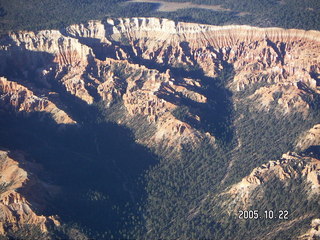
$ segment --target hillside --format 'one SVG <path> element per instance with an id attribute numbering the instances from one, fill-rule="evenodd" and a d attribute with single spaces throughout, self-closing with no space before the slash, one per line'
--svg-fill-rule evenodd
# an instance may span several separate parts
<path id="1" fill-rule="evenodd" d="M 0 39 L 0 66 L 1 146 L 11 150 L 22 150 L 43 166 L 61 191 L 50 198 L 51 209 L 43 214 L 60 216 L 62 225 L 51 234 L 76 234 L 102 239 L 118 238 L 165 239 L 295 239 L 301 236 L 311 236 L 310 223 L 319 217 L 319 137 L 320 33 L 315 31 L 275 28 L 261 28 L 235 25 L 217 26 L 178 22 L 156 18 L 109 18 L 105 20 L 72 25 L 59 30 L 9 32 Z M 289 218 L 275 221 L 267 219 L 242 220 L 236 214 L 240 210 L 258 209 L 262 213 L 267 210 L 288 211 Z"/>

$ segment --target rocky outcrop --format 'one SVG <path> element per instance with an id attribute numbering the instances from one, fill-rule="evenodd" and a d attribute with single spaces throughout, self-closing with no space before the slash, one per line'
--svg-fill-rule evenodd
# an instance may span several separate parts
<path id="1" fill-rule="evenodd" d="M 315 31 L 291 30 L 286 30 L 278 28 L 271 28 L 263 29 L 246 26 L 225 26 L 221 27 L 186 23 L 176 23 L 170 20 L 153 18 L 134 18 L 132 19 L 109 19 L 105 22 L 93 21 L 86 24 L 69 26 L 66 30 L 72 37 L 87 37 L 98 39 L 102 42 L 106 42 L 109 46 L 116 42 L 128 44 L 132 47 L 132 53 L 127 52 L 127 58 L 136 57 L 159 64 L 183 67 L 191 66 L 203 69 L 206 75 L 212 77 L 219 76 L 227 62 L 233 66 L 235 74 L 233 79 L 229 84 L 231 89 L 240 92 L 253 87 L 260 90 L 253 95 L 260 109 L 268 110 L 271 104 L 275 103 L 284 114 L 300 111 L 307 116 L 309 105 L 304 99 L 313 97 L 312 92 L 319 93 L 319 54 L 315 53 L 320 51 L 319 42 L 319 32 Z M 274 100 L 274 95 L 285 90 L 285 94 Z M 258 89 L 259 84 L 267 84 L 271 86 Z"/>
<path id="2" fill-rule="evenodd" d="M 54 97 L 59 98 L 60 93 L 81 101 L 89 105 L 102 100 L 108 110 L 117 103 L 124 109 L 121 115 L 117 115 L 117 123 L 132 126 L 128 123 L 136 121 L 136 128 L 142 129 L 146 136 L 136 140 L 152 148 L 161 146 L 162 154 L 169 159 L 172 153 L 185 147 L 190 151 L 206 139 L 215 147 L 215 137 L 199 127 L 204 119 L 191 111 L 189 116 L 194 124 L 180 119 L 174 114 L 185 102 L 194 104 L 195 108 L 211 103 L 212 97 L 207 90 L 212 86 L 217 87 L 217 77 L 223 82 L 223 86 L 235 93 L 235 106 L 243 100 L 250 101 L 251 105 L 261 111 L 268 111 L 275 106 L 280 116 L 300 112 L 306 119 L 312 109 L 312 105 L 320 93 L 320 33 L 316 31 L 288 30 L 277 28 L 258 28 L 246 26 L 215 26 L 187 23 L 177 23 L 171 20 L 154 18 L 118 18 L 73 25 L 61 30 L 31 32 L 23 31 L 9 34 L 0 39 L 0 76 L 0 89 L 2 106 L 9 106 L 20 112 L 39 112 L 48 113 L 58 124 L 74 124 L 75 120 L 69 118 L 68 109 L 62 111 L 49 95 L 58 92 Z M 310 184 L 310 197 L 319 194 L 319 160 L 294 154 L 286 154 L 279 160 L 269 162 L 253 170 L 251 174 L 229 188 L 221 195 L 230 197 L 226 204 L 240 206 L 248 206 L 252 192 L 272 179 L 283 181 L 304 176 Z M 40 226 L 44 232 L 47 223 L 55 219 L 37 215 L 33 210 L 27 196 L 19 192 L 31 183 L 28 173 L 11 159 L 10 167 L 3 165 L 4 191 L 1 196 L 0 203 L 3 214 L 3 232 L 10 226 L 17 228 L 22 224 L 32 223 Z M 299 140 L 297 148 L 304 149 L 312 145 L 319 145 L 318 136 L 318 124 Z M 146 120 L 154 129 L 150 133 L 142 120 Z M 44 95 L 35 90 L 35 86 L 41 86 Z"/>
<path id="3" fill-rule="evenodd" d="M 320 124 L 318 124 L 314 126 L 310 130 L 305 133 L 300 137 L 296 146 L 297 149 L 300 150 L 305 150 L 311 146 L 315 146 L 320 145 Z"/>
<path id="4" fill-rule="evenodd" d="M 310 106 L 308 102 L 306 102 L 304 97 L 308 96 L 313 99 L 313 94 L 310 95 L 297 87 L 297 84 L 287 83 L 278 83 L 267 87 L 262 87 L 256 90 L 255 93 L 248 97 L 248 99 L 252 100 L 257 103 L 255 106 L 258 110 L 269 111 L 273 106 L 277 106 L 276 110 L 283 115 L 287 115 L 300 112 L 306 119 L 310 111 Z"/>
<path id="5" fill-rule="evenodd" d="M 206 103 L 208 97 L 204 93 L 202 82 L 190 73 L 197 71 L 212 81 L 217 77 L 224 79 L 226 71 L 232 71 L 233 75 L 228 80 L 228 88 L 235 92 L 241 93 L 249 89 L 253 94 L 245 99 L 252 102 L 259 110 L 267 111 L 274 105 L 282 115 L 300 111 L 306 118 L 310 112 L 310 105 L 319 93 L 320 53 L 320 33 L 316 31 L 288 30 L 277 28 L 259 28 L 247 26 L 213 26 L 189 23 L 177 23 L 171 20 L 154 18 L 119 18 L 102 21 L 90 21 L 84 24 L 72 25 L 62 30 L 11 33 L 0 40 L 0 74 L 18 82 L 20 78 L 27 82 L 33 81 L 41 84 L 49 91 L 55 86 L 89 104 L 102 99 L 109 108 L 115 101 L 122 101 L 126 110 L 127 118 L 144 117 L 156 126 L 156 132 L 149 141 L 162 139 L 171 144 L 187 142 L 192 145 L 206 138 L 207 134 L 174 117 L 171 112 L 178 107 L 182 98 L 201 103 Z M 197 121 L 202 121 L 198 116 L 190 116 Z M 175 68 L 182 69 L 182 74 L 176 73 Z M 30 74 L 36 77 L 31 81 Z"/>
<path id="6" fill-rule="evenodd" d="M 25 168 L 36 167 L 26 161 L 21 153 L 13 153 L 9 151 L 2 151 L 0 153 L 0 189 L 1 187 L 0 196 L 0 235 L 5 235 L 10 230 L 16 230 L 27 225 L 32 225 L 40 227 L 41 231 L 46 232 L 48 225 L 54 225 L 59 226 L 60 224 L 55 216 L 45 216 L 37 214 L 34 208 L 41 208 L 42 199 L 40 199 L 42 195 L 41 194 L 31 197 L 30 194 L 39 193 L 40 191 L 45 189 L 39 180 L 31 173 L 26 171 Z M 16 159 L 14 159 L 10 156 L 14 154 Z M 30 202 L 26 199 L 31 199 L 34 201 Z"/>
<path id="7" fill-rule="evenodd" d="M 37 78 L 33 81 L 38 81 L 50 87 L 50 81 L 59 79 L 66 90 L 67 91 L 76 96 L 89 103 L 93 103 L 93 97 L 89 94 L 82 77 L 88 63 L 88 57 L 92 50 L 87 46 L 80 43 L 78 39 L 68 37 L 63 35 L 60 31 L 49 31 L 31 32 L 22 31 L 17 33 L 12 33 L 3 40 L 0 47 L 2 60 L 0 60 L 1 72 L 12 71 L 19 71 L 23 70 L 22 76 L 28 78 L 28 73 L 36 72 Z"/>
<path id="8" fill-rule="evenodd" d="M 167 64 L 173 66 L 193 66 L 202 68 L 206 75 L 212 77 L 219 76 L 227 62 L 232 65 L 235 73 L 233 80 L 229 84 L 234 91 L 242 91 L 252 87 L 256 88 L 260 84 L 268 84 L 273 86 L 264 88 L 255 94 L 260 96 L 256 103 L 261 102 L 268 107 L 274 101 L 285 114 L 293 112 L 297 110 L 306 115 L 308 111 L 308 104 L 301 97 L 305 95 L 312 98 L 311 92 L 319 93 L 318 82 L 320 57 L 315 53 L 320 51 L 319 40 L 319 31 L 288 30 L 273 28 L 262 29 L 246 26 L 228 26 L 220 27 L 196 24 L 182 23 L 175 23 L 171 21 L 152 18 L 146 19 L 140 19 L 124 19 L 108 20 L 105 27 L 109 33 L 108 39 L 118 41 L 124 38 L 130 43 L 136 56 L 161 64 Z M 282 91 L 286 88 L 286 93 L 278 99 L 271 99 L 263 93 L 268 92 L 270 96 Z"/>
<path id="9" fill-rule="evenodd" d="M 145 117 L 149 122 L 154 124 L 156 128 L 156 132 L 151 138 L 143 139 L 139 139 L 141 143 L 149 146 L 165 142 L 167 146 L 176 145 L 178 150 L 183 145 L 192 143 L 199 144 L 204 138 L 208 138 L 208 136 L 193 128 L 189 124 L 179 120 L 173 116 L 172 111 L 178 107 L 182 97 L 187 98 L 199 103 L 206 103 L 206 97 L 188 89 L 195 86 L 201 87 L 199 83 L 193 79 L 183 78 L 183 84 L 176 85 L 176 80 L 171 75 L 169 71 L 162 73 L 154 69 L 149 69 L 144 66 L 133 64 L 123 60 L 118 60 L 108 59 L 104 61 L 96 60 L 97 67 L 99 75 L 95 79 L 105 79 L 102 83 L 97 80 L 97 85 L 98 93 L 107 105 L 111 105 L 116 99 L 122 99 L 127 112 L 125 116 L 119 118 L 119 122 L 125 122 L 129 119 L 139 116 Z M 111 66 L 107 68 L 104 66 Z"/>
<path id="10" fill-rule="evenodd" d="M 319 62 L 319 57 L 313 53 L 319 50 L 319 32 L 315 31 L 291 30 L 286 30 L 278 28 L 258 28 L 247 26 L 215 26 L 187 23 L 176 23 L 170 20 L 153 18 L 134 18 L 130 19 L 113 19 L 107 20 L 105 27 L 111 40 L 116 40 L 122 37 L 128 39 L 135 49 L 137 54 L 140 54 L 145 59 L 149 59 L 161 63 L 163 62 L 172 64 L 177 63 L 198 63 L 201 67 L 209 63 L 208 68 L 203 67 L 207 74 L 215 77 L 222 67 L 221 60 L 224 60 L 234 64 L 235 70 L 239 70 L 249 73 L 273 73 L 285 79 L 296 74 L 295 78 L 305 78 L 309 71 L 314 71 Z M 237 87 L 242 88 L 251 82 L 237 82 Z M 310 76 L 303 81 L 310 81 L 315 87 L 315 81 Z M 244 81 L 240 74 L 238 81 Z"/>
<path id="11" fill-rule="evenodd" d="M 270 161 L 260 167 L 255 168 L 249 175 L 243 178 L 240 182 L 235 184 L 231 186 L 229 190 L 223 193 L 231 196 L 229 200 L 233 203 L 237 203 L 238 207 L 248 207 L 253 199 L 250 198 L 252 192 L 258 187 L 265 184 L 274 179 L 277 179 L 283 181 L 300 177 L 306 177 L 307 182 L 309 182 L 311 187 L 309 191 L 310 195 L 316 194 L 320 194 L 320 160 L 315 158 L 305 157 L 300 156 L 294 153 L 288 153 L 283 155 L 280 160 Z"/>
<path id="12" fill-rule="evenodd" d="M 0 78 L 0 104 L 8 107 L 13 108 L 18 112 L 22 112 L 26 113 L 37 112 L 47 113 L 51 115 L 52 119 L 59 124 L 75 124 L 76 122 L 69 117 L 66 112 L 60 109 L 53 103 L 46 98 L 48 97 L 39 97 L 35 95 L 32 91 L 25 87 L 15 82 L 10 81 L 5 78 Z"/>
<path id="13" fill-rule="evenodd" d="M 319 238 L 320 236 L 320 219 L 313 219 L 310 226 L 311 227 L 307 232 L 307 233 L 303 235 L 298 238 L 300 240 L 314 240 Z"/>

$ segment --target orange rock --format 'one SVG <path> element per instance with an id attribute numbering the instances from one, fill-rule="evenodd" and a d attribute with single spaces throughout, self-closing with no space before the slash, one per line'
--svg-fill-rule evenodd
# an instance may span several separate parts
<path id="1" fill-rule="evenodd" d="M 27 186 L 29 181 L 29 174 L 25 170 L 20 167 L 18 162 L 10 157 L 9 156 L 10 152 L 4 151 L 0 151 L 1 162 L 0 167 L 0 176 L 1 174 L 0 183 L 3 187 L 2 192 L 0 195 L 0 213 L 1 211 L 0 220 L 0 233 L 5 235 L 5 231 L 4 228 L 10 228 L 14 230 L 26 224 L 33 224 L 40 227 L 43 232 L 47 232 L 47 225 L 50 221 L 57 226 L 59 226 L 60 222 L 53 217 L 38 216 L 32 209 L 31 205 L 21 193 L 17 192 L 17 189 L 21 190 Z M 20 159 L 20 161 L 24 161 L 24 159 Z"/>
<path id="2" fill-rule="evenodd" d="M 39 97 L 35 95 L 32 91 L 25 87 L 15 82 L 10 81 L 5 78 L 0 77 L 0 94 L 1 98 L 0 102 L 5 105 L 11 106 L 15 109 L 20 112 L 40 112 L 49 113 L 55 121 L 59 124 L 75 124 L 76 122 L 69 117 L 64 111 L 58 108 L 55 104 L 50 101 L 45 97 Z"/>

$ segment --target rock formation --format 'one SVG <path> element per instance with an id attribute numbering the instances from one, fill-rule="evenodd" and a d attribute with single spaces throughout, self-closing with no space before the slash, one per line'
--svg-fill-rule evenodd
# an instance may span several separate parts
<path id="1" fill-rule="evenodd" d="M 0 97 L 1 95 L 0 101 L 1 105 L 7 106 L 11 107 L 18 112 L 30 113 L 31 112 L 39 112 L 46 113 L 50 114 L 52 118 L 56 123 L 61 124 L 75 124 L 76 122 L 69 117 L 64 111 L 58 108 L 55 104 L 50 101 L 45 97 L 39 97 L 35 95 L 32 91 L 25 87 L 15 82 L 9 81 L 4 78 L 0 78 Z"/>
<path id="2" fill-rule="evenodd" d="M 301 150 L 305 150 L 309 147 L 311 146 L 315 146 L 320 145 L 320 125 L 318 124 L 314 126 L 310 130 L 305 133 L 300 137 L 298 142 L 296 146 L 297 149 Z"/>
<path id="3" fill-rule="evenodd" d="M 193 128 L 187 123 L 176 119 L 171 113 L 179 104 L 180 96 L 205 104 L 207 97 L 201 93 L 201 83 L 195 79 L 178 76 L 166 69 L 178 67 L 185 68 L 187 72 L 191 69 L 201 69 L 207 77 L 219 77 L 228 64 L 234 71 L 234 76 L 228 84 L 231 90 L 240 92 L 264 84 L 264 87 L 259 88 L 247 99 L 255 101 L 258 109 L 268 111 L 270 104 L 275 103 L 283 114 L 300 111 L 307 117 L 310 105 L 306 99 L 313 99 L 318 92 L 320 62 L 319 31 L 287 30 L 276 28 L 263 29 L 246 26 L 226 26 L 222 27 L 187 23 L 176 23 L 170 20 L 153 18 L 121 18 L 102 21 L 90 21 L 85 24 L 72 25 L 60 31 L 56 30 L 35 32 L 23 31 L 9 34 L 0 40 L 0 73 L 10 81 L 18 81 L 37 82 L 50 91 L 53 85 L 58 85 L 62 89 L 89 104 L 102 99 L 110 106 L 113 102 L 120 99 L 123 103 L 129 117 L 144 116 L 151 122 L 155 123 L 157 130 L 152 140 L 164 140 L 172 143 L 174 138 L 176 142 L 196 144 L 208 136 Z M 66 116 L 54 116 L 58 121 L 72 123 Z M 29 72 L 36 77 L 31 81 Z M 198 115 L 192 117 L 198 120 Z"/>
<path id="4" fill-rule="evenodd" d="M 298 238 L 300 240 L 312 240 L 316 239 L 320 237 L 320 219 L 313 219 L 310 225 L 311 228 L 307 231 L 307 233 L 303 235 Z"/>
<path id="5" fill-rule="evenodd" d="M 45 192 L 38 194 L 45 189 L 49 190 L 48 187 L 49 185 L 41 183 L 31 172 L 27 172 L 24 168 L 37 168 L 37 167 L 26 161 L 21 153 L 6 151 L 1 150 L 0 153 L 0 185 L 1 189 L 0 196 L 0 235 L 5 235 L 10 230 L 14 231 L 25 226 L 35 226 L 40 227 L 41 231 L 46 232 L 48 225 L 60 225 L 59 221 L 53 216 L 45 216 L 36 214 L 35 207 L 37 211 L 45 206 L 41 206 L 44 200 L 41 198 Z M 15 155 L 19 160 L 11 158 L 11 155 Z M 31 203 L 26 199 L 32 199 Z M 52 185 L 51 191 L 54 187 Z M 34 196 L 35 192 L 37 196 Z"/>
<path id="6" fill-rule="evenodd" d="M 277 28 L 259 28 L 247 26 L 213 26 L 189 23 L 177 23 L 171 20 L 154 18 L 118 18 L 73 25 L 61 30 L 50 30 L 35 32 L 28 31 L 12 32 L 0 39 L 0 106 L 12 108 L 18 112 L 40 112 L 47 113 L 59 124 L 75 124 L 77 119 L 72 119 L 67 108 L 59 107 L 60 93 L 89 105 L 103 100 L 106 110 L 119 103 L 124 110 L 121 115 L 117 116 L 116 123 L 131 126 L 130 122 L 138 122 L 136 127 L 148 134 L 137 141 L 151 148 L 161 147 L 169 159 L 171 154 L 187 146 L 189 150 L 208 139 L 212 147 L 216 147 L 216 136 L 200 127 L 204 120 L 194 112 L 189 113 L 192 123 L 177 117 L 174 113 L 182 106 L 182 102 L 193 103 L 196 107 L 211 103 L 207 88 L 220 81 L 224 87 L 236 95 L 233 103 L 236 108 L 238 101 L 250 101 L 258 111 L 268 111 L 274 106 L 280 116 L 301 113 L 306 120 L 319 100 L 320 88 L 320 32 Z M 292 154 L 286 154 L 279 160 L 270 162 L 254 169 L 251 174 L 222 194 L 230 196 L 231 201 L 246 205 L 250 202 L 250 194 L 258 187 L 274 178 L 282 180 L 304 176 L 311 185 L 310 195 L 319 194 L 319 178 L 320 164 L 318 159 Z M 14 184 L 9 186 L 2 194 L 3 222 L 15 226 L 27 223 L 39 224 L 44 232 L 49 218 L 34 213 L 25 197 L 16 191 L 27 179 L 28 174 L 9 158 L 5 156 L 13 167 L 10 167 L 15 173 L 5 167 L 0 171 L 8 172 L 8 179 L 14 178 Z M 318 124 L 298 140 L 297 148 L 303 150 L 313 145 L 320 145 Z M 141 119 L 147 121 L 154 130 L 149 130 Z"/>
<path id="7" fill-rule="evenodd" d="M 240 207 L 249 207 L 252 201 L 256 200 L 251 198 L 251 194 L 256 188 L 269 182 L 275 179 L 283 181 L 300 177 L 305 177 L 307 181 L 310 185 L 309 194 L 311 195 L 316 194 L 320 194 L 320 160 L 315 158 L 305 157 L 300 156 L 294 153 L 288 153 L 283 155 L 280 160 L 270 161 L 260 167 L 253 169 L 251 173 L 247 176 L 243 178 L 240 182 L 235 184 L 230 187 L 230 189 L 223 193 L 231 196 L 228 202 L 236 203 L 237 207 L 232 210 L 236 211 Z"/>

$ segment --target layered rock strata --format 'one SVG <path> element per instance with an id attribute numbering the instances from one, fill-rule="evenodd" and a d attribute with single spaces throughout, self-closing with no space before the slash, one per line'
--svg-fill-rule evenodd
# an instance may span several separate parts
<path id="1" fill-rule="evenodd" d="M 40 228 L 42 232 L 47 232 L 48 225 L 55 225 L 59 226 L 60 224 L 55 216 L 45 216 L 37 214 L 34 208 L 41 208 L 41 203 L 44 203 L 41 199 L 41 194 L 37 195 L 38 201 L 29 202 L 27 199 L 32 199 L 31 195 L 41 190 L 45 189 L 44 185 L 31 173 L 26 171 L 21 165 L 30 165 L 30 163 L 26 162 L 22 154 L 14 153 L 19 160 L 14 159 L 10 156 L 12 152 L 0 150 L 0 185 L 1 189 L 0 196 L 0 235 L 5 235 L 10 230 L 15 231 L 22 227 L 29 226 L 35 226 Z"/>
<path id="2" fill-rule="evenodd" d="M 263 165 L 252 170 L 250 174 L 242 179 L 239 183 L 232 185 L 229 190 L 223 193 L 231 196 L 229 202 L 234 204 L 236 203 L 238 207 L 234 209 L 235 211 L 240 207 L 249 207 L 251 203 L 256 200 L 251 198 L 252 194 L 256 188 L 276 179 L 281 181 L 285 181 L 289 179 L 294 179 L 298 178 L 305 177 L 308 184 L 310 184 L 309 195 L 320 194 L 320 160 L 315 158 L 307 157 L 303 157 L 298 155 L 294 153 L 283 154 L 281 160 L 271 161 Z"/>
<path id="3" fill-rule="evenodd" d="M 156 125 L 156 132 L 152 140 L 171 142 L 170 139 L 174 138 L 176 142 L 196 144 L 209 136 L 195 129 L 187 123 L 176 119 L 171 113 L 179 104 L 179 99 L 183 97 L 197 102 L 206 103 L 208 96 L 203 94 L 201 81 L 172 73 L 169 68 L 181 68 L 188 72 L 201 69 L 206 77 L 214 79 L 232 68 L 234 75 L 227 85 L 234 91 L 241 92 L 247 89 L 257 89 L 248 99 L 255 102 L 258 109 L 268 111 L 271 104 L 276 104 L 280 112 L 287 114 L 300 111 L 306 118 L 310 110 L 310 102 L 319 94 L 320 52 L 320 33 L 316 31 L 288 30 L 277 28 L 268 28 L 264 29 L 246 26 L 214 26 L 186 23 L 176 23 L 172 20 L 153 18 L 121 18 L 102 21 L 90 21 L 85 24 L 73 25 L 62 30 L 11 33 L 0 41 L 1 56 L 0 65 L 1 74 L 13 79 L 20 74 L 25 80 L 31 81 L 25 72 L 32 72 L 37 77 L 33 80 L 49 89 L 58 84 L 65 91 L 90 104 L 101 99 L 109 106 L 116 100 L 122 100 L 129 117 L 144 116 Z M 6 74 L 14 68 L 20 69 L 22 73 L 13 70 L 14 74 Z M 201 121 L 197 115 L 192 117 Z"/>
<path id="4" fill-rule="evenodd" d="M 18 112 L 30 113 L 35 112 L 40 112 L 50 114 L 53 120 L 58 124 L 75 124 L 76 122 L 69 117 L 67 113 L 60 109 L 53 103 L 46 98 L 48 97 L 39 97 L 35 95 L 32 91 L 25 87 L 15 82 L 10 81 L 5 78 L 0 78 L 0 101 L 1 105 L 5 106 L 9 106 Z"/>
<path id="5" fill-rule="evenodd" d="M 48 113 L 58 124 L 74 124 L 67 110 L 61 110 L 49 95 L 56 91 L 71 96 L 89 105 L 102 100 L 108 108 L 119 101 L 124 107 L 126 112 L 117 123 L 124 124 L 130 119 L 144 118 L 156 128 L 151 137 L 140 142 L 149 146 L 158 145 L 180 149 L 185 145 L 197 146 L 204 140 L 210 139 L 213 147 L 215 146 L 215 136 L 211 133 L 207 133 L 176 117 L 173 112 L 180 107 L 183 100 L 201 105 L 209 103 L 210 94 L 207 94 L 204 78 L 211 84 L 220 78 L 229 90 L 250 102 L 260 111 L 269 111 L 274 105 L 282 116 L 299 112 L 307 119 L 320 93 L 320 33 L 316 31 L 288 30 L 277 28 L 258 28 L 247 26 L 214 26 L 186 23 L 178 23 L 166 19 L 150 18 L 118 18 L 73 25 L 61 30 L 51 30 L 35 32 L 28 31 L 12 32 L 0 39 L 0 79 L 1 107 L 12 107 L 19 112 L 39 112 Z M 319 160 L 287 153 L 279 161 L 273 161 L 253 170 L 251 174 L 225 192 L 231 200 L 247 206 L 250 201 L 250 194 L 258 187 L 274 178 L 282 181 L 292 178 L 305 177 L 311 186 L 310 195 L 319 194 Z M 28 182 L 28 173 L 4 152 L 6 161 L 1 170 L 4 191 L 1 195 L 0 204 L 3 213 L 0 231 L 4 232 L 9 225 L 14 228 L 24 224 L 35 224 L 40 226 L 43 231 L 50 218 L 36 215 L 26 198 L 16 190 L 24 187 L 24 183 Z M 297 146 L 302 149 L 319 144 L 318 124 L 301 139 Z M 193 121 L 201 124 L 204 119 L 190 112 Z M 37 93 L 40 87 L 44 90 L 40 97 Z"/>

